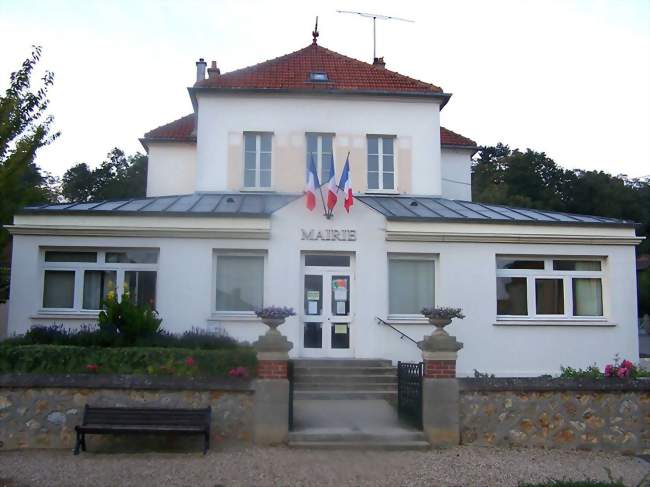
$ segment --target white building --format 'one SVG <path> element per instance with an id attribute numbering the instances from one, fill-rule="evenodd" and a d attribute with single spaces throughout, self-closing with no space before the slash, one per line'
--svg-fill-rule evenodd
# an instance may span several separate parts
<path id="1" fill-rule="evenodd" d="M 95 322 L 101 297 L 112 287 L 130 286 L 140 301 L 154 303 L 168 331 L 181 332 L 192 327 L 221 328 L 240 340 L 253 340 L 265 330 L 251 310 L 262 305 L 286 305 L 298 310 L 280 329 L 294 344 L 294 357 L 344 357 L 419 360 L 420 350 L 397 330 L 416 341 L 433 330 L 418 312 L 426 305 L 461 307 L 467 317 L 447 328 L 465 344 L 457 364 L 459 375 L 471 375 L 474 369 L 499 375 L 535 375 L 558 372 L 561 364 L 582 367 L 611 361 L 615 354 L 638 361 L 634 246 L 639 242 L 632 223 L 604 218 L 509 208 L 471 202 L 470 165 L 477 144 L 440 126 L 440 113 L 451 96 L 438 87 L 387 70 L 380 58 L 370 65 L 328 50 L 314 43 L 288 55 L 225 74 L 201 61 L 197 63 L 197 82 L 189 91 L 194 113 L 147 133 L 142 141 L 149 154 L 147 199 L 27 207 L 15 217 L 9 333 L 22 333 L 35 324 L 62 323 L 69 326 Z M 336 160 L 337 179 L 348 154 L 356 197 L 349 215 L 339 203 L 329 220 L 320 207 L 308 212 L 303 196 L 307 161 L 313 156 L 324 181 L 331 156 Z"/>

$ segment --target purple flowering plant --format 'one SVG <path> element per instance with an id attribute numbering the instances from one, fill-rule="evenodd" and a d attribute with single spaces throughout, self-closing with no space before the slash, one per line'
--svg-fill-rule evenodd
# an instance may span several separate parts
<path id="1" fill-rule="evenodd" d="M 438 319 L 443 320 L 456 318 L 461 319 L 465 318 L 465 316 L 460 308 L 444 307 L 438 307 L 432 306 L 430 307 L 424 307 L 420 313 L 430 319 Z"/>
<path id="2" fill-rule="evenodd" d="M 262 319 L 285 319 L 296 314 L 293 308 L 285 307 L 271 306 L 260 308 L 255 310 L 255 314 Z"/>

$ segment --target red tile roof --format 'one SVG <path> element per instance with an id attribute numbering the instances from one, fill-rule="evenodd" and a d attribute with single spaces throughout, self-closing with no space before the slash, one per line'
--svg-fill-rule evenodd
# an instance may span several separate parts
<path id="1" fill-rule="evenodd" d="M 144 139 L 149 140 L 160 139 L 181 140 L 196 140 L 195 121 L 195 114 L 192 113 L 169 123 L 160 126 L 144 134 Z"/>
<path id="2" fill-rule="evenodd" d="M 143 140 L 150 141 L 160 140 L 183 141 L 196 141 L 195 118 L 194 114 L 189 114 L 174 121 L 154 129 L 145 134 Z M 446 146 L 455 146 L 476 147 L 477 143 L 470 139 L 445 128 L 440 127 L 441 145 Z"/>
<path id="3" fill-rule="evenodd" d="M 415 93 L 442 94 L 443 90 L 437 86 L 414 79 L 386 69 L 345 56 L 315 44 L 311 44 L 301 50 L 245 68 L 198 81 L 194 86 L 203 88 L 244 89 L 321 90 L 352 92 L 356 91 L 401 94 Z M 327 82 L 318 82 L 310 81 L 311 72 L 325 72 L 329 78 Z"/>
<path id="4" fill-rule="evenodd" d="M 441 126 L 440 130 L 441 134 L 441 145 L 446 146 L 459 146 L 476 147 L 477 145 L 475 141 L 452 131 Z"/>

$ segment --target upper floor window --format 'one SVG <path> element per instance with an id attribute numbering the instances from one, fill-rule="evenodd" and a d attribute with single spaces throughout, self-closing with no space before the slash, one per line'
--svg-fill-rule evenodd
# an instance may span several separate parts
<path id="1" fill-rule="evenodd" d="M 244 187 L 249 188 L 270 188 L 272 181 L 271 175 L 272 159 L 272 133 L 256 133 L 250 132 L 244 134 Z"/>
<path id="2" fill-rule="evenodd" d="M 94 250 L 88 251 L 45 250 L 43 261 L 43 293 L 42 308 L 49 310 L 85 311 L 101 309 L 103 300 L 113 291 L 119 298 L 125 292 L 129 293 L 132 301 L 141 306 L 145 305 L 155 309 L 156 301 L 156 288 L 158 261 L 158 249 L 148 248 L 144 249 Z"/>
<path id="3" fill-rule="evenodd" d="M 603 295 L 602 282 L 603 278 L 601 260 L 532 257 L 526 258 L 504 257 L 499 256 L 496 260 L 497 268 L 497 316 L 538 317 L 546 318 L 553 317 L 562 318 L 603 317 Z"/>
<path id="4" fill-rule="evenodd" d="M 368 147 L 368 190 L 395 190 L 394 138 L 393 136 L 368 135 L 367 139 Z"/>
<path id="5" fill-rule="evenodd" d="M 321 184 L 325 183 L 329 178 L 329 170 L 333 154 L 333 135 L 329 134 L 325 134 L 307 133 L 307 153 L 306 157 L 307 171 L 311 160 L 313 158 Z"/>

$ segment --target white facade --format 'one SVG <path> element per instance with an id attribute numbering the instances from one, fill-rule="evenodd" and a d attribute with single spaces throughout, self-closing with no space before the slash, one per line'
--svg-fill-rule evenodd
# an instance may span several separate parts
<path id="1" fill-rule="evenodd" d="M 446 198 L 457 200 L 471 201 L 472 197 L 471 190 L 471 172 L 472 156 L 475 149 L 442 147 L 441 156 L 442 163 L 441 168 L 441 188 L 442 196 Z"/>
<path id="2" fill-rule="evenodd" d="M 421 354 L 415 345 L 388 327 L 377 322 L 377 317 L 387 321 L 417 341 L 433 329 L 418 316 L 392 318 L 389 312 L 388 255 L 428 256 L 435 262 L 435 305 L 460 306 L 468 317 L 448 327 L 465 345 L 458 359 L 459 375 L 472 375 L 474 369 L 503 376 L 558 373 L 560 365 L 582 367 L 595 363 L 602 366 L 616 355 L 638 361 L 634 259 L 634 229 L 488 224 L 386 222 L 383 216 L 358 201 L 349 215 L 340 210 L 330 222 L 318 212 L 308 213 L 301 198 L 274 213 L 270 219 L 164 218 L 167 236 L 141 236 L 161 227 L 154 217 L 113 217 L 21 216 L 16 219 L 9 333 L 22 333 L 34 324 L 62 323 L 70 327 L 95 321 L 93 313 L 52 313 L 42 309 L 43 250 L 58 248 L 82 249 L 159 248 L 157 307 L 167 331 L 181 332 L 194 326 L 221 329 L 241 340 L 253 341 L 265 328 L 252 314 L 215 312 L 215 254 L 264 255 L 264 305 L 290 305 L 300 313 L 280 328 L 294 344 L 292 356 L 314 356 L 304 345 L 305 308 L 303 255 L 311 253 L 351 255 L 350 346 L 342 355 L 360 358 L 380 357 L 395 360 L 417 360 Z M 496 312 L 496 256 L 593 258 L 603 262 L 603 317 L 590 319 L 498 319 Z M 303 240 L 303 230 L 353 230 L 357 240 L 343 241 Z M 199 227 L 236 236 L 236 232 L 258 233 L 258 238 L 197 238 L 185 234 Z M 88 236 L 113 227 L 124 234 L 118 237 Z M 51 233 L 55 235 L 20 235 L 22 228 L 40 228 L 39 233 Z M 67 235 L 57 236 L 61 223 L 67 222 Z M 412 241 L 414 234 L 427 235 L 428 241 Z M 324 356 L 342 356 L 336 351 Z"/>
<path id="3" fill-rule="evenodd" d="M 148 147 L 147 187 L 146 192 L 147 196 L 158 196 L 193 193 L 196 182 L 196 145 L 192 142 L 149 142 Z"/>

